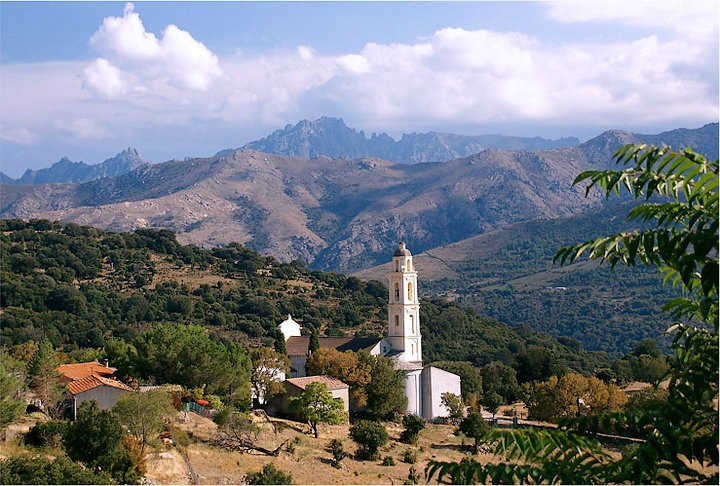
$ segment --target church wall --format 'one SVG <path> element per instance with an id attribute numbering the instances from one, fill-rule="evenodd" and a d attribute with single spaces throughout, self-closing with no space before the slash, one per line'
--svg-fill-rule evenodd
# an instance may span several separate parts
<path id="1" fill-rule="evenodd" d="M 427 420 L 431 420 L 435 418 L 448 416 L 448 410 L 441 404 L 441 397 L 443 393 L 449 392 L 457 395 L 461 395 L 461 380 L 459 376 L 436 367 L 428 366 L 422 370 L 422 389 L 423 405 L 422 403 L 423 417 Z"/>
<path id="2" fill-rule="evenodd" d="M 407 412 L 422 416 L 422 392 L 423 392 L 421 380 L 421 370 L 413 370 L 407 372 L 404 381 L 405 395 L 408 400 Z"/>

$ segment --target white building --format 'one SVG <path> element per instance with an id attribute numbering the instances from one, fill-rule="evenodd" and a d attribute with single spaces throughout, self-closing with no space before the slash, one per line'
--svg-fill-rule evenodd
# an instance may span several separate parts
<path id="1" fill-rule="evenodd" d="M 408 411 L 429 420 L 448 416 L 448 411 L 441 403 L 441 394 L 448 392 L 461 395 L 461 381 L 459 376 L 432 366 L 422 367 L 422 339 L 420 327 L 419 302 L 417 291 L 417 272 L 414 267 L 411 253 L 402 241 L 393 256 L 391 270 L 388 275 L 389 289 L 388 320 L 388 339 L 392 346 L 392 351 L 384 354 L 393 358 L 396 369 L 406 370 L 405 394 L 408 399 Z"/>
<path id="2" fill-rule="evenodd" d="M 404 382 L 405 394 L 408 399 L 407 411 L 429 420 L 448 416 L 448 411 L 441 405 L 441 395 L 446 392 L 461 395 L 460 377 L 454 374 L 431 366 L 423 367 L 422 360 L 422 337 L 420 327 L 419 302 L 417 291 L 417 273 L 414 267 L 411 252 L 401 242 L 392 259 L 392 267 L 388 277 L 389 296 L 388 301 L 388 334 L 386 338 L 349 338 L 327 337 L 319 339 L 321 348 L 334 348 L 340 351 L 365 349 L 372 355 L 380 355 L 392 358 L 396 369 L 405 371 L 406 376 Z M 310 337 L 301 335 L 301 326 L 289 316 L 287 320 L 280 324 L 279 329 L 283 332 L 289 357 L 291 362 L 291 377 L 305 377 L 304 365 L 307 360 Z"/>

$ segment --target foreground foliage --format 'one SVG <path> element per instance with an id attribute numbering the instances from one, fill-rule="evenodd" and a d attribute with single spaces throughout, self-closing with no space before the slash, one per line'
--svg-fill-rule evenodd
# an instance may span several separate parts
<path id="1" fill-rule="evenodd" d="M 695 321 L 696 325 L 678 324 L 668 330 L 674 333 L 667 400 L 652 400 L 636 411 L 569 419 L 562 423 L 563 430 L 493 431 L 486 439 L 494 443 L 494 452 L 509 459 L 509 463 L 481 465 L 473 461 L 454 463 L 431 462 L 426 471 L 428 477 L 449 478 L 456 483 L 586 483 L 629 483 L 634 484 L 683 483 L 718 484 L 718 411 L 715 405 L 718 391 L 718 161 L 711 162 L 689 150 L 671 152 L 667 149 L 625 146 L 616 153 L 617 161 L 631 166 L 621 171 L 594 171 L 580 174 L 575 183 L 590 180 L 589 190 L 598 185 L 608 197 L 625 189 L 645 202 L 631 211 L 628 217 L 654 223 L 654 227 L 643 232 L 623 233 L 559 250 L 556 257 L 561 263 L 570 262 L 587 253 L 589 257 L 627 266 L 639 264 L 657 267 L 668 282 L 683 288 L 684 296 L 669 302 L 666 307 L 674 316 Z M 608 456 L 592 436 L 597 433 L 628 430 L 639 432 L 644 440 L 634 448 L 634 453 L 617 460 Z M 664 202 L 650 202 L 654 195 L 662 196 Z"/>

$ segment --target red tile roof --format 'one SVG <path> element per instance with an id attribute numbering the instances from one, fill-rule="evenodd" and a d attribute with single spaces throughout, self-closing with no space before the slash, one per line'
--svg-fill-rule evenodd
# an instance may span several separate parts
<path id="1" fill-rule="evenodd" d="M 108 386 L 131 392 L 134 390 L 133 389 L 119 381 L 96 375 L 90 375 L 68 383 L 68 390 L 73 396 L 101 386 Z"/>
<path id="2" fill-rule="evenodd" d="M 111 376 L 115 373 L 116 368 L 106 366 L 96 361 L 82 363 L 68 364 L 58 366 L 57 371 L 63 374 L 64 381 L 75 381 L 92 375 L 105 376 Z"/>
<path id="3" fill-rule="evenodd" d="M 336 390 L 345 388 L 349 388 L 349 385 L 337 379 L 327 376 L 306 376 L 308 377 L 292 378 L 285 380 L 289 383 L 303 390 L 304 390 L 309 383 L 319 382 L 327 385 L 329 390 Z"/>

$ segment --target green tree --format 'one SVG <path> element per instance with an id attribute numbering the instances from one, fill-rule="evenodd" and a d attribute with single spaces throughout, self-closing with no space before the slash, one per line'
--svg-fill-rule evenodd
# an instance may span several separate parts
<path id="1" fill-rule="evenodd" d="M 461 396 L 449 392 L 441 393 L 441 403 L 448 411 L 448 418 L 451 424 L 457 424 L 465 417 L 465 405 Z"/>
<path id="2" fill-rule="evenodd" d="M 379 448 L 384 445 L 389 441 L 389 436 L 385 428 L 378 422 L 367 420 L 362 420 L 351 426 L 349 432 L 350 438 L 360 446 L 356 454 L 359 459 L 376 460 L 379 458 Z"/>
<path id="3" fill-rule="evenodd" d="M 371 379 L 366 387 L 367 401 L 366 411 L 370 417 L 377 419 L 386 419 L 407 409 L 407 397 L 405 397 L 403 382 L 405 373 L 401 370 L 396 370 L 391 359 L 386 357 L 361 355 L 361 359 L 370 364 L 370 371 Z"/>
<path id="4" fill-rule="evenodd" d="M 313 329 L 311 333 L 309 345 L 309 354 L 313 354 L 314 353 L 320 349 L 319 334 L 318 330 L 317 329 Z"/>
<path id="5" fill-rule="evenodd" d="M 281 377 L 290 372 L 290 362 L 288 357 L 273 350 L 267 347 L 261 346 L 250 350 L 250 356 L 252 363 L 251 385 L 255 403 L 259 406 L 267 402 L 270 398 L 283 392 L 284 388 Z"/>
<path id="6" fill-rule="evenodd" d="M 483 406 L 495 414 L 500 406 L 506 404 L 513 402 L 518 397 L 519 391 L 519 387 L 517 382 L 515 369 L 501 362 L 495 362 L 484 366 L 481 370 L 483 385 L 483 393 L 481 401 Z"/>
<path id="7" fill-rule="evenodd" d="M 285 338 L 284 334 L 278 329 L 276 329 L 274 337 L 274 350 L 278 353 L 287 356 L 287 350 Z"/>
<path id="8" fill-rule="evenodd" d="M 40 343 L 29 364 L 26 378 L 30 389 L 37 394 L 41 400 L 46 412 L 55 419 L 60 412 L 60 403 L 64 398 L 66 389 L 66 385 L 60 382 L 62 374 L 56 370 L 60 363 L 56 352 L 49 340 L 46 339 Z"/>
<path id="9" fill-rule="evenodd" d="M 0 433 L 10 424 L 14 422 L 24 414 L 26 407 L 26 403 L 22 400 L 16 399 L 16 395 L 20 388 L 20 381 L 12 375 L 6 371 L 3 359 L 0 359 Z"/>
<path id="10" fill-rule="evenodd" d="M 458 431 L 466 436 L 466 437 L 474 439 L 473 449 L 473 453 L 477 454 L 480 442 L 487 434 L 491 430 L 490 426 L 480 413 L 472 412 L 464 419 L 463 419 L 458 428 Z"/>
<path id="11" fill-rule="evenodd" d="M 160 388 L 143 393 L 138 392 L 125 394 L 119 398 L 113 410 L 118 417 L 121 424 L 127 427 L 128 431 L 140 440 L 141 451 L 144 455 L 146 445 L 150 438 L 160 432 L 168 421 L 177 414 L 177 410 L 173 407 L 170 395 L 167 391 Z"/>
<path id="12" fill-rule="evenodd" d="M 289 403 L 291 410 L 295 411 L 305 418 L 308 422 L 316 439 L 319 437 L 318 425 L 321 423 L 338 424 L 346 420 L 346 416 L 342 400 L 334 398 L 328 389 L 327 384 L 320 382 L 312 382 L 307 385 L 300 397 L 291 397 Z"/>
<path id="13" fill-rule="evenodd" d="M 520 384 L 532 381 L 542 381 L 547 380 L 550 376 L 557 375 L 559 370 L 559 365 L 557 359 L 551 350 L 535 345 L 531 345 L 526 348 L 516 355 L 516 362 L 515 369 L 517 373 L 517 380 Z"/>
<path id="14" fill-rule="evenodd" d="M 100 410 L 96 400 L 84 401 L 78 409 L 77 419 L 69 425 L 65 433 L 63 443 L 67 454 L 70 459 L 81 462 L 88 467 L 108 472 L 116 481 L 126 484 L 136 484 L 139 479 L 137 466 L 130 453 L 123 445 L 123 441 L 126 435 L 120 422 L 115 414 L 108 410 Z"/>
<path id="15" fill-rule="evenodd" d="M 53 460 L 44 456 L 35 456 L 26 454 L 0 459 L 0 484 L 72 485 L 97 484 L 117 484 L 116 480 L 104 471 L 96 471 L 88 469 L 64 456 L 59 456 Z"/>
<path id="16" fill-rule="evenodd" d="M 371 379 L 371 363 L 365 354 L 361 360 L 361 354 L 350 351 L 340 352 L 333 348 L 321 348 L 312 354 L 308 359 L 305 366 L 308 375 L 324 375 L 333 377 L 349 385 L 350 389 L 350 398 L 356 406 L 363 407 L 367 405 L 367 393 L 366 388 Z"/>
<path id="17" fill-rule="evenodd" d="M 425 421 L 417 415 L 412 414 L 403 416 L 402 422 L 404 429 L 400 436 L 400 441 L 407 444 L 413 444 L 417 443 L 420 431 L 425 428 Z"/>
<path id="18" fill-rule="evenodd" d="M 293 484 L 292 475 L 284 472 L 275 468 L 274 464 L 266 464 L 261 471 L 255 472 L 248 472 L 245 478 L 246 485 L 288 485 Z"/>
<path id="19" fill-rule="evenodd" d="M 139 368 L 144 376 L 152 379 L 158 384 L 177 384 L 190 388 L 206 385 L 206 392 L 211 394 L 226 395 L 244 388 L 249 392 L 251 370 L 251 361 L 245 350 L 238 345 L 231 342 L 221 342 L 211 337 L 204 328 L 198 325 L 183 325 L 160 324 L 143 335 L 136 344 L 138 355 Z"/>
<path id="20" fill-rule="evenodd" d="M 589 171 L 579 175 L 574 183 L 589 181 L 588 192 L 597 185 L 608 197 L 624 190 L 645 201 L 630 211 L 628 218 L 646 222 L 648 229 L 631 233 L 621 233 L 559 250 L 555 259 L 562 264 L 576 260 L 584 254 L 616 265 L 634 266 L 639 264 L 657 267 L 667 282 L 681 287 L 685 295 L 669 302 L 664 308 L 677 318 L 693 322 L 677 324 L 668 330 L 674 334 L 667 400 L 650 400 L 649 406 L 636 411 L 570 420 L 559 430 L 522 430 L 497 432 L 492 437 L 496 442 L 495 453 L 505 456 L 517 465 L 481 465 L 475 462 L 455 463 L 430 462 L 426 476 L 484 483 L 491 477 L 494 482 L 517 483 L 629 483 L 634 484 L 679 483 L 718 484 L 718 413 L 717 406 L 719 369 L 718 362 L 718 200 L 719 164 L 687 149 L 676 152 L 663 148 L 627 145 L 614 154 L 618 162 L 628 166 L 625 170 Z M 588 433 L 621 429 L 630 424 L 635 430 L 648 431 L 632 453 L 618 459 L 605 453 L 597 441 L 575 432 Z"/>

